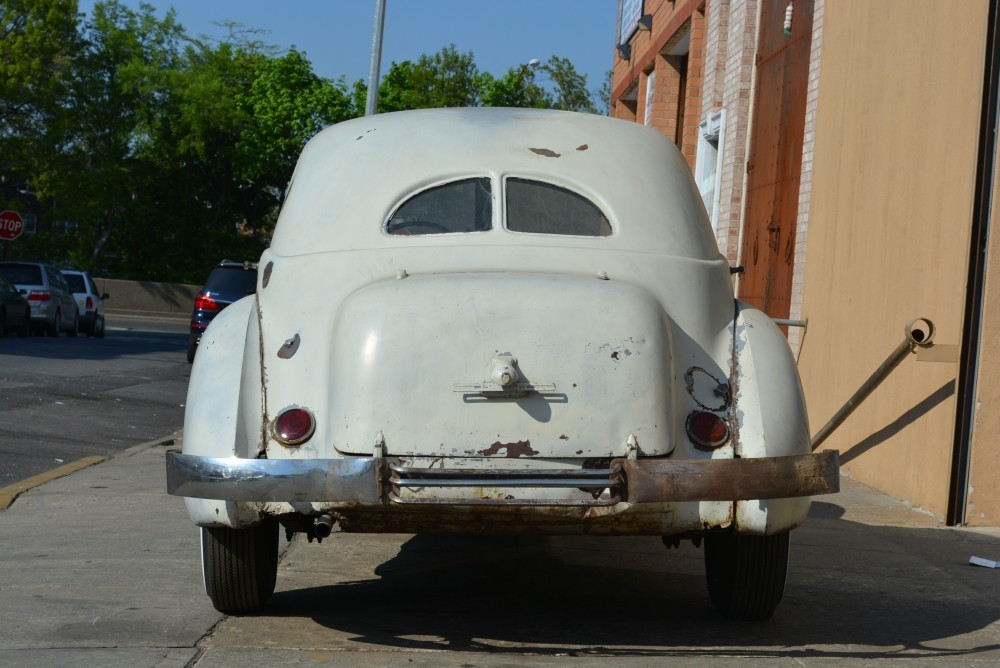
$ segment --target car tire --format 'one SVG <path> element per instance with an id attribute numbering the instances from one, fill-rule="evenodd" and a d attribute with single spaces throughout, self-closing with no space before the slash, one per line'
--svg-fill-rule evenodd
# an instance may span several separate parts
<path id="1" fill-rule="evenodd" d="M 105 319 L 102 317 L 96 317 L 92 326 L 91 327 L 91 335 L 96 338 L 105 338 Z"/>
<path id="2" fill-rule="evenodd" d="M 56 337 L 59 335 L 61 327 L 61 313 L 57 310 L 52 323 L 47 325 L 46 332 L 47 336 Z"/>
<path id="3" fill-rule="evenodd" d="M 789 550 L 789 532 L 766 536 L 747 536 L 728 533 L 706 535 L 704 541 L 706 577 L 710 597 L 721 613 L 729 618 L 739 620 L 764 620 L 771 617 L 783 594 L 787 570 Z"/>
<path id="4" fill-rule="evenodd" d="M 30 314 L 30 310 L 25 312 L 25 314 L 19 327 L 17 333 L 19 337 L 24 338 L 30 337 L 32 332 Z"/>
<path id="5" fill-rule="evenodd" d="M 189 340 L 187 350 L 187 361 L 193 364 L 197 349 L 199 341 L 198 337 L 195 334 L 189 335 Z"/>
<path id="6" fill-rule="evenodd" d="M 78 313 L 74 315 L 73 323 L 70 329 L 67 330 L 67 337 L 73 338 L 78 337 L 80 332 L 79 323 L 79 315 Z"/>
<path id="7" fill-rule="evenodd" d="M 202 528 L 202 561 L 205 589 L 217 611 L 229 614 L 247 613 L 262 610 L 274 591 L 277 573 L 279 525 L 276 519 L 268 518 L 259 525 L 243 529 L 233 529 L 222 527 Z"/>

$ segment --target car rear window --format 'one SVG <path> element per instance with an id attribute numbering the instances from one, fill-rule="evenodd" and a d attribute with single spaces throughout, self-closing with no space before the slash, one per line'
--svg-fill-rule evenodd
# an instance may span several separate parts
<path id="1" fill-rule="evenodd" d="M 15 284 L 40 285 L 44 284 L 40 267 L 36 265 L 18 264 L 0 264 L 0 275 L 2 275 L 9 281 Z"/>
<path id="2" fill-rule="evenodd" d="M 601 237 L 610 236 L 612 232 L 610 224 L 600 209 L 586 198 L 565 188 L 538 181 L 516 178 L 508 178 L 505 183 L 506 197 L 506 221 L 507 229 L 514 232 Z"/>
<path id="3" fill-rule="evenodd" d="M 217 267 L 211 272 L 204 289 L 215 292 L 235 294 L 243 296 L 255 293 L 257 278 L 257 271 L 244 269 L 240 267 Z"/>
<path id="4" fill-rule="evenodd" d="M 83 293 L 87 292 L 87 288 L 83 276 L 79 274 L 62 274 L 69 287 L 71 293 Z"/>
<path id="5" fill-rule="evenodd" d="M 389 234 L 408 236 L 434 234 L 485 231 L 492 228 L 492 196 L 490 179 L 483 177 L 462 180 L 430 188 L 414 195 L 395 210 L 386 224 L 386 230 Z"/>

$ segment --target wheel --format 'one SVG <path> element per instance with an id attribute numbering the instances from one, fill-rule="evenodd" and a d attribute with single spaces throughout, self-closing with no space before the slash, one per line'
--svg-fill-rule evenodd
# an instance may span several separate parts
<path id="1" fill-rule="evenodd" d="M 261 610 L 275 589 L 278 557 L 278 522 L 271 517 L 259 525 L 244 529 L 216 528 L 202 528 L 202 560 L 205 588 L 216 609 L 225 613 L 243 613 Z"/>
<path id="2" fill-rule="evenodd" d="M 48 336 L 57 337 L 61 329 L 61 313 L 57 311 L 54 318 L 53 322 L 47 326 L 46 332 Z"/>
<path id="3" fill-rule="evenodd" d="M 189 340 L 187 350 L 187 360 L 189 363 L 193 363 L 196 353 L 199 341 L 197 335 L 191 334 L 189 336 Z"/>
<path id="4" fill-rule="evenodd" d="M 67 332 L 67 336 L 73 338 L 79 336 L 80 329 L 79 328 L 79 315 L 77 312 L 74 316 L 73 322 L 71 328 Z"/>
<path id="5" fill-rule="evenodd" d="M 93 324 L 91 328 L 91 335 L 96 338 L 105 338 L 105 321 L 104 317 L 96 317 Z"/>
<path id="6" fill-rule="evenodd" d="M 714 605 L 727 617 L 740 620 L 762 620 L 770 618 L 782 597 L 787 571 L 789 548 L 789 532 L 766 536 L 747 536 L 731 534 L 707 534 L 704 541 L 706 576 L 709 593 Z"/>

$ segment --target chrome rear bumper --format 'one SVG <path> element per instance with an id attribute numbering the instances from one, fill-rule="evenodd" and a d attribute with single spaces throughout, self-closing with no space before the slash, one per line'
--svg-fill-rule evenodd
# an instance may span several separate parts
<path id="1" fill-rule="evenodd" d="M 767 458 L 701 460 L 641 459 L 614 459 L 609 469 L 436 469 L 405 467 L 367 456 L 335 459 L 282 460 L 203 457 L 167 452 L 167 492 L 173 495 L 216 500 L 274 502 L 339 502 L 373 506 L 393 504 L 604 506 L 624 501 L 634 503 L 776 499 L 827 494 L 839 491 L 839 453 L 831 450 L 813 454 Z M 586 492 L 589 498 L 568 501 L 548 498 L 530 499 L 498 499 L 438 498 L 419 501 L 402 497 L 401 489 L 418 488 L 454 488 L 465 487 L 571 489 Z"/>

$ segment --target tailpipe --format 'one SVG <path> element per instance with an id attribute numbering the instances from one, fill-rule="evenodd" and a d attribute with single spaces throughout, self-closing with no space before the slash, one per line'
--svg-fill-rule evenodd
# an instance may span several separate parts
<path id="1" fill-rule="evenodd" d="M 915 353 L 918 348 L 926 348 L 932 346 L 935 333 L 935 327 L 932 321 L 926 318 L 915 318 L 907 323 L 904 329 L 905 338 L 877 369 L 844 405 L 812 439 L 810 449 L 815 450 L 832 432 L 844 422 L 847 418 L 884 380 L 902 361 L 908 353 Z"/>
<path id="2" fill-rule="evenodd" d="M 331 533 L 335 519 L 329 515 L 325 514 L 316 518 L 313 530 L 317 539 L 321 540 L 328 537 Z"/>

